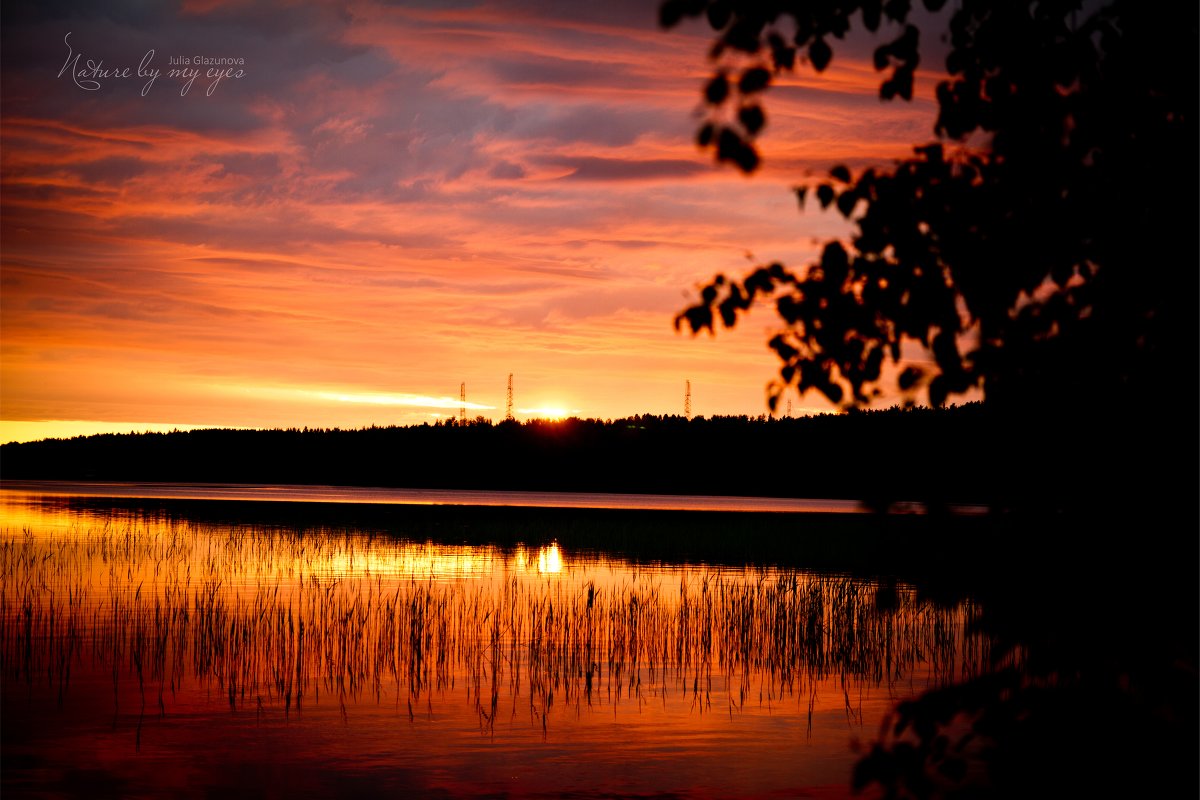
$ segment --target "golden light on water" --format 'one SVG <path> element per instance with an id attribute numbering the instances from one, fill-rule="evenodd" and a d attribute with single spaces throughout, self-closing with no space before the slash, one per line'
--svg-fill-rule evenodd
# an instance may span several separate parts
<path id="1" fill-rule="evenodd" d="M 341 547 L 330 553 L 325 561 L 325 567 L 330 575 L 349 575 L 358 574 L 407 577 L 416 580 L 422 579 L 440 581 L 491 576 L 504 561 L 503 553 L 491 546 L 444 545 L 431 542 L 398 544 L 381 539 L 359 548 Z"/>
<path id="2" fill-rule="evenodd" d="M 508 562 L 510 568 L 514 571 L 520 573 L 557 574 L 563 571 L 565 564 L 562 553 L 556 541 L 548 545 L 538 547 L 536 552 L 532 553 L 523 545 L 519 545 Z"/>

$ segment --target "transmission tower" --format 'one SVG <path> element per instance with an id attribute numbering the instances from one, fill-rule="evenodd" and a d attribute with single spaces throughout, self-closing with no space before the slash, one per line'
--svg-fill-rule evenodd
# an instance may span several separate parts
<path id="1" fill-rule="evenodd" d="M 465 382 L 460 384 L 460 404 L 459 425 L 465 425 L 466 419 L 466 397 Z"/>
<path id="2" fill-rule="evenodd" d="M 786 417 L 792 417 L 792 400 L 788 398 L 786 409 Z"/>
<path id="3" fill-rule="evenodd" d="M 684 414 L 686 419 L 690 420 L 692 414 L 691 399 L 691 393 L 690 380 L 686 380 L 685 385 Z"/>
<path id="4" fill-rule="evenodd" d="M 506 410 L 506 420 L 513 420 L 513 374 L 509 373 L 508 378 L 507 391 Z"/>

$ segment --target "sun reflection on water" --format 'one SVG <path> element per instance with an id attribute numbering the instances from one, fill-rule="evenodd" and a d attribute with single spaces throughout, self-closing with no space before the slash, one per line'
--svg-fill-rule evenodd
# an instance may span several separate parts
<path id="1" fill-rule="evenodd" d="M 539 548 L 538 553 L 538 569 L 539 573 L 560 573 L 563 569 L 563 560 L 557 543 L 551 543 L 550 545 Z"/>
<path id="2" fill-rule="evenodd" d="M 536 573 L 541 575 L 558 574 L 563 572 L 565 564 L 562 552 L 557 542 L 551 542 L 550 544 L 537 547 L 533 553 L 523 544 L 518 544 L 508 562 L 510 569 L 517 573 L 526 574 Z"/>

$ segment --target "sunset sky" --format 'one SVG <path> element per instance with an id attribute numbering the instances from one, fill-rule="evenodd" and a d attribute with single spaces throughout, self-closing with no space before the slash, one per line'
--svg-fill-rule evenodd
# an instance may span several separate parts
<path id="1" fill-rule="evenodd" d="M 820 77 L 804 64 L 769 92 L 763 168 L 751 178 L 715 163 L 693 143 L 712 32 L 699 23 L 666 32 L 657 27 L 657 2 L 418 2 L 282 3 L 197 0 L 190 2 L 6 2 L 3 12 L 0 442 L 84 433 L 196 426 L 254 427 L 412 424 L 458 413 L 460 384 L 465 382 L 471 415 L 503 418 L 507 376 L 513 374 L 518 419 L 564 411 L 588 418 L 683 412 L 685 380 L 691 380 L 694 414 L 761 414 L 777 362 L 765 343 L 776 318 L 766 310 L 714 338 L 675 332 L 672 320 L 710 276 L 777 259 L 797 268 L 812 258 L 820 240 L 848 230 L 834 214 L 798 210 L 792 186 L 837 164 L 886 164 L 932 136 L 934 105 L 927 84 L 913 103 L 881 103 L 867 47 L 843 46 Z M 205 65 L 191 87 L 167 75 L 171 59 L 243 58 L 242 75 L 212 83 Z M 68 64 L 75 55 L 131 74 L 100 78 L 95 92 L 77 85 Z M 830 410 L 817 396 L 793 397 L 794 414 Z M 163 73 L 151 83 L 135 74 L 143 60 Z"/>

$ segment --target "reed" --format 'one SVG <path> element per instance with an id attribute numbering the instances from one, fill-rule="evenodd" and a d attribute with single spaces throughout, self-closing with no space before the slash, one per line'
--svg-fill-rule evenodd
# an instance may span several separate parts
<path id="1" fill-rule="evenodd" d="M 73 670 L 112 674 L 116 715 L 123 682 L 135 681 L 143 707 L 165 716 L 175 694 L 191 687 L 222 696 L 232 709 L 297 711 L 325 695 L 340 703 L 390 700 L 412 718 L 462 690 L 487 734 L 500 715 L 526 715 L 546 732 L 556 710 L 673 700 L 701 713 L 791 702 L 811 715 L 819 690 L 839 686 L 850 718 L 864 693 L 910 691 L 980 673 L 990 661 L 989 642 L 972 628 L 978 610 L 969 602 L 947 610 L 921 599 L 908 586 L 884 587 L 862 578 L 766 568 L 729 569 L 695 565 L 653 570 L 597 558 L 554 574 L 539 573 L 531 554 L 485 546 L 454 548 L 330 530 L 300 531 L 159 521 L 41 534 L 29 529 L 0 535 L 0 666 L 6 685 L 46 683 L 67 703 Z"/>

